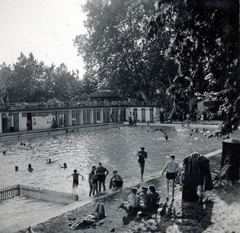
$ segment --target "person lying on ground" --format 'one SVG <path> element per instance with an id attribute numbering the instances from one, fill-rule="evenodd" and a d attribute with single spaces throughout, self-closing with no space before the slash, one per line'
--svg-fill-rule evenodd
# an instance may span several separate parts
<path id="1" fill-rule="evenodd" d="M 121 188 L 123 185 L 123 181 L 121 176 L 119 175 L 117 170 L 113 170 L 113 175 L 111 179 L 110 180 L 109 189 L 113 189 L 111 188 L 117 189 Z"/>
<path id="2" fill-rule="evenodd" d="M 100 220 L 106 217 L 105 212 L 105 208 L 103 203 L 97 203 L 97 205 L 95 209 L 94 213 L 88 215 L 83 218 L 81 218 L 74 223 L 70 228 L 70 229 L 74 230 L 82 228 L 87 227 Z"/>

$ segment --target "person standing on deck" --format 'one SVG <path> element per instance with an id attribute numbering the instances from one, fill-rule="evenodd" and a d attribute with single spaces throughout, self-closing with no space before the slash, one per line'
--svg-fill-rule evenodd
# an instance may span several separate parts
<path id="1" fill-rule="evenodd" d="M 166 177 L 167 181 L 167 200 L 169 200 L 169 185 L 171 186 L 172 190 L 172 203 L 174 200 L 174 193 L 175 179 L 178 175 L 180 171 L 180 168 L 178 163 L 174 161 L 176 155 L 172 154 L 170 156 L 171 159 L 168 161 L 166 163 L 162 171 L 162 176 L 164 172 L 167 171 Z"/>
<path id="2" fill-rule="evenodd" d="M 95 191 L 98 194 L 97 182 L 98 178 L 97 180 L 96 170 L 96 166 L 93 166 L 91 172 L 89 174 L 89 178 L 88 178 L 90 190 L 89 192 L 89 196 L 94 195 L 95 195 Z"/>
<path id="3" fill-rule="evenodd" d="M 147 153 L 145 150 L 144 152 L 145 148 L 143 147 L 141 147 L 141 151 L 138 152 L 136 156 L 137 158 L 138 156 L 138 161 L 140 168 L 141 175 L 141 179 L 143 179 L 144 170 L 145 166 L 145 159 L 147 159 Z"/>
<path id="4" fill-rule="evenodd" d="M 106 190 L 105 183 L 106 176 L 110 173 L 109 172 L 104 166 L 103 167 L 101 162 L 100 162 L 99 161 L 99 166 L 97 167 L 96 172 L 98 179 L 98 183 L 99 189 L 98 187 L 99 194 L 101 191 L 101 187 L 103 184 L 103 188 L 104 192 Z"/>

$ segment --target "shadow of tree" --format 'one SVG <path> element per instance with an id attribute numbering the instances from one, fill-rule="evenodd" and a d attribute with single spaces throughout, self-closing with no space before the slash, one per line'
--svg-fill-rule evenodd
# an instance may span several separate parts
<path id="1" fill-rule="evenodd" d="M 215 191 L 218 196 L 218 197 L 224 201 L 228 204 L 232 204 L 234 202 L 240 202 L 240 186 L 221 186 L 223 187 L 218 187 L 213 190 Z"/>

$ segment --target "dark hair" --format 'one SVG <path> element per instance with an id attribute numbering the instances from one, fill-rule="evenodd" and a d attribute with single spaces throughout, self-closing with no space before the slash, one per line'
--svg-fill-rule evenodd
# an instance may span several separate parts
<path id="1" fill-rule="evenodd" d="M 137 189 L 136 188 L 132 188 L 131 192 L 135 194 L 137 194 Z"/>
<path id="2" fill-rule="evenodd" d="M 74 169 L 74 173 L 77 173 L 77 169 Z"/>
<path id="3" fill-rule="evenodd" d="M 157 192 L 156 191 L 155 186 L 149 186 L 149 190 L 153 193 Z"/>

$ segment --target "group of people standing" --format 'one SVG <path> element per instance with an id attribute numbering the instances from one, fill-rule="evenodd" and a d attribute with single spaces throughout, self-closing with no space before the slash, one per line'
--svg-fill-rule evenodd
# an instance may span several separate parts
<path id="1" fill-rule="evenodd" d="M 109 175 L 109 172 L 106 167 L 103 166 L 101 162 L 99 162 L 98 166 L 93 166 L 88 178 L 90 190 L 89 192 L 89 196 L 97 194 L 101 192 L 102 189 L 102 187 L 104 192 L 106 189 L 105 181 L 107 176 Z M 111 179 L 110 180 L 109 189 L 116 188 L 121 188 L 123 184 L 123 180 L 121 176 L 119 175 L 117 170 L 113 170 L 113 175 Z"/>

